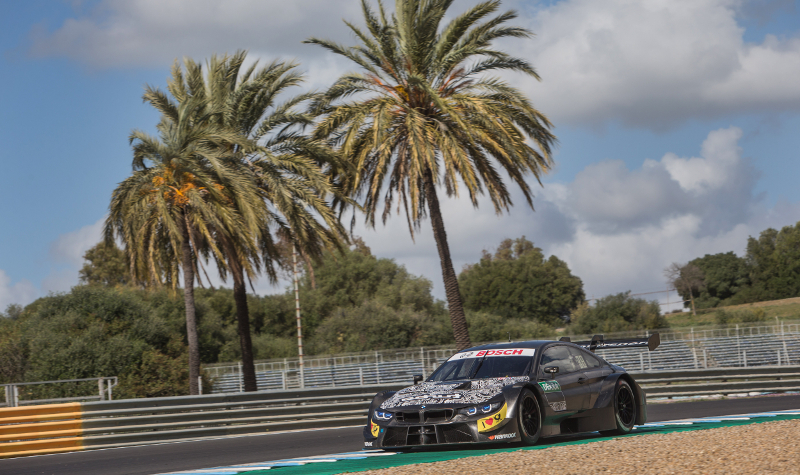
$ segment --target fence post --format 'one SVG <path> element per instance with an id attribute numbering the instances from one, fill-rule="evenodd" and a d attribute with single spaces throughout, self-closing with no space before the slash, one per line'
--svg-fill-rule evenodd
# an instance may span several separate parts
<path id="1" fill-rule="evenodd" d="M 12 407 L 18 407 L 19 405 L 19 390 L 18 386 L 14 385 L 11 386 L 12 390 Z"/>
<path id="2" fill-rule="evenodd" d="M 110 380 L 109 383 L 107 387 L 108 396 L 108 400 L 110 401 L 113 400 L 112 390 L 113 386 Z M 114 382 L 115 380 L 115 385 L 118 380 L 115 376 Z"/>
<path id="3" fill-rule="evenodd" d="M 199 395 L 201 395 L 203 394 L 202 387 L 202 376 L 200 375 L 199 374 L 197 378 L 198 380 L 198 385 Z"/>
<path id="4" fill-rule="evenodd" d="M 704 368 L 706 369 L 708 368 L 707 361 L 707 350 L 705 347 L 703 350 Z"/>
<path id="5" fill-rule="evenodd" d="M 379 357 L 377 349 L 375 352 L 375 360 L 376 378 L 377 384 L 380 384 L 380 372 L 379 361 L 378 359 Z"/>
<path id="6" fill-rule="evenodd" d="M 739 327 L 737 323 L 736 325 L 736 331 L 737 349 L 737 353 L 740 354 L 741 354 L 741 348 L 739 334 Z M 742 364 L 741 359 L 739 362 L 739 366 L 743 365 Z"/>
<path id="7" fill-rule="evenodd" d="M 105 400 L 105 386 L 103 377 L 98 379 L 99 398 L 100 402 Z"/>
<path id="8" fill-rule="evenodd" d="M 744 366 L 745 368 L 747 367 L 747 363 L 746 350 L 745 350 L 741 353 L 743 353 Z"/>
<path id="9" fill-rule="evenodd" d="M 644 371 L 644 354 L 642 353 L 639 354 L 640 358 L 640 365 L 641 371 Z"/>
<path id="10" fill-rule="evenodd" d="M 692 350 L 694 366 L 695 369 L 698 369 L 698 361 L 696 352 L 696 348 L 693 347 Z"/>
<path id="11" fill-rule="evenodd" d="M 779 348 L 777 351 L 777 365 L 780 366 L 781 366 L 781 353 Z"/>
<path id="12" fill-rule="evenodd" d="M 239 386 L 239 392 L 243 392 L 243 381 L 242 366 L 242 362 L 238 362 Z"/>
<path id="13" fill-rule="evenodd" d="M 364 384 L 363 371 L 363 367 L 359 366 L 359 377 L 360 385 L 363 386 Z"/>

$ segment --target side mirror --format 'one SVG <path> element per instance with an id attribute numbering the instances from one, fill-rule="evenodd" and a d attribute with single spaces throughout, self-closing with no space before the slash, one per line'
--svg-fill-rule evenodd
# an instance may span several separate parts
<path id="1" fill-rule="evenodd" d="M 413 375 L 413 381 L 414 385 L 416 385 L 423 380 L 423 376 L 421 375 Z"/>
<path id="2" fill-rule="evenodd" d="M 543 370 L 544 373 L 549 373 L 553 378 L 555 374 L 559 372 L 559 367 L 557 366 L 548 366 L 550 367 L 545 367 Z"/>

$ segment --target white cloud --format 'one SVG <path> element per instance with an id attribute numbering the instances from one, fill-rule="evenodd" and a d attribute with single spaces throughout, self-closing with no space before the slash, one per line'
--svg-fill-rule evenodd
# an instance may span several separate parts
<path id="1" fill-rule="evenodd" d="M 102 238 L 102 234 L 105 217 L 92 224 L 84 226 L 77 230 L 60 235 L 50 246 L 50 256 L 56 262 L 68 264 L 74 267 L 80 268 L 82 266 L 84 253 L 99 242 Z"/>
<path id="2" fill-rule="evenodd" d="M 0 312 L 4 312 L 8 305 L 15 304 L 22 305 L 26 305 L 34 300 L 40 294 L 35 286 L 30 282 L 26 280 L 22 280 L 13 284 L 11 282 L 11 278 L 0 268 Z"/>
<path id="3" fill-rule="evenodd" d="M 600 126 L 613 119 L 634 127 L 665 129 L 691 118 L 715 118 L 729 113 L 800 111 L 800 38 L 780 38 L 769 34 L 761 42 L 747 43 L 740 19 L 743 14 L 753 16 L 753 3 L 739 0 L 607 0 L 564 0 L 544 7 L 521 0 L 507 0 L 501 8 L 519 8 L 522 16 L 514 22 L 535 31 L 536 38 L 529 41 L 515 40 L 502 46 L 532 62 L 544 79 L 543 83 L 517 77 L 513 79 L 557 125 L 564 123 Z M 300 44 L 311 35 L 351 44 L 356 40 L 341 20 L 345 18 L 360 26 L 363 22 L 359 2 L 352 0 L 321 1 L 313 0 L 232 0 L 222 3 L 215 0 L 104 0 L 89 10 L 81 10 L 51 32 L 40 26 L 32 31 L 29 51 L 36 56 L 65 56 L 95 68 L 148 66 L 165 67 L 174 59 L 186 56 L 198 58 L 243 48 L 262 58 L 299 58 L 308 72 L 311 87 L 323 87 L 352 65 L 316 46 Z M 474 2 L 456 2 L 453 12 L 460 12 Z"/>
<path id="4" fill-rule="evenodd" d="M 527 23 L 537 36 L 533 41 L 515 44 L 513 51 L 531 61 L 543 77 L 543 83 L 527 80 L 518 84 L 528 92 L 538 107 L 557 122 L 598 126 L 609 120 L 618 120 L 630 126 L 660 129 L 673 126 L 689 118 L 712 118 L 731 113 L 800 110 L 800 82 L 795 80 L 800 74 L 800 39 L 768 36 L 760 43 L 752 44 L 744 42 L 744 29 L 737 20 L 737 10 L 743 2 L 731 0 L 612 0 L 601 2 L 590 0 L 566 0 L 548 7 L 528 12 Z"/>
<path id="5" fill-rule="evenodd" d="M 535 200 L 537 211 L 533 212 L 519 199 L 509 214 L 497 217 L 489 205 L 476 210 L 465 200 L 442 199 L 442 207 L 455 269 L 478 260 L 482 249 L 493 249 L 504 239 L 525 235 L 548 254 L 554 254 L 567 262 L 574 274 L 583 279 L 587 296 L 600 296 L 631 290 L 635 293 L 666 289 L 662 270 L 672 262 L 684 262 L 708 253 L 735 251 L 742 255 L 748 236 L 755 236 L 768 227 L 780 228 L 800 220 L 800 204 L 784 202 L 768 209 L 754 192 L 758 174 L 739 148 L 740 130 L 733 127 L 710 132 L 701 146 L 699 157 L 680 157 L 667 152 L 660 161 L 643 159 L 641 169 L 629 170 L 618 160 L 605 160 L 589 166 L 570 183 L 545 185 Z M 433 281 L 435 295 L 444 298 L 439 260 L 429 223 L 425 223 L 416 243 L 412 243 L 403 217 L 393 215 L 385 227 L 379 225 L 376 230 L 356 229 L 379 257 L 393 257 L 415 274 L 422 274 Z"/>
<path id="6" fill-rule="evenodd" d="M 351 1 L 282 0 L 230 0 L 223 2 L 212 0 L 104 0 L 90 10 L 79 12 L 75 18 L 69 18 L 54 31 L 45 31 L 42 26 L 31 32 L 31 53 L 37 56 L 67 56 L 93 67 L 163 66 L 185 56 L 202 58 L 214 53 L 232 52 L 238 49 L 257 50 L 270 57 L 292 58 L 296 56 L 322 54 L 321 48 L 300 43 L 312 34 L 322 37 L 341 37 L 346 30 L 341 18 L 357 18 L 360 13 L 360 3 Z"/>

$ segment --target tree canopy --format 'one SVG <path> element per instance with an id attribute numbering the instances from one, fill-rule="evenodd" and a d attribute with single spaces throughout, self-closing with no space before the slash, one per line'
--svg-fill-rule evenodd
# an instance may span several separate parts
<path id="1" fill-rule="evenodd" d="M 572 333 L 581 334 L 606 333 L 623 331 L 666 328 L 669 326 L 666 320 L 661 314 L 658 302 L 632 297 L 629 291 L 600 298 L 591 306 L 587 303 L 582 304 L 572 315 L 571 322 L 569 329 Z"/>
<path id="2" fill-rule="evenodd" d="M 459 276 L 459 282 L 464 294 L 465 309 L 493 313 L 506 318 L 526 318 L 551 325 L 557 325 L 563 323 L 569 315 L 585 298 L 581 279 L 573 275 L 566 264 L 555 256 L 545 257 L 543 251 L 524 237 L 516 239 L 507 239 L 502 241 L 493 255 L 484 250 L 482 258 L 478 263 L 466 266 Z"/>

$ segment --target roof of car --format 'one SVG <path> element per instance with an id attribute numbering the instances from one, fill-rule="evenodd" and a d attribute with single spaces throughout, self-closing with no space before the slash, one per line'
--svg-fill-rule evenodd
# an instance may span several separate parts
<path id="1" fill-rule="evenodd" d="M 459 352 L 470 351 L 476 351 L 492 349 L 528 348 L 532 348 L 537 349 L 547 344 L 557 342 L 552 340 L 532 340 L 528 341 L 509 342 L 501 343 L 494 343 L 486 344 L 465 349 Z"/>

